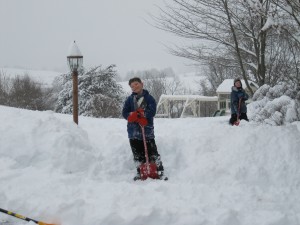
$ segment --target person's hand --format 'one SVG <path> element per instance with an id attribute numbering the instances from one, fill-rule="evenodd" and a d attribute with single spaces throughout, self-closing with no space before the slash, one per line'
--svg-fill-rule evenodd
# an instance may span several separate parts
<path id="1" fill-rule="evenodd" d="M 135 122 L 139 123 L 142 126 L 146 126 L 148 123 L 147 119 L 146 119 L 144 114 L 144 110 L 145 109 L 139 108 L 135 111 L 130 113 L 128 117 L 128 122 L 133 123 L 131 122 Z"/>
<path id="2" fill-rule="evenodd" d="M 144 109 L 140 108 L 138 108 L 137 111 L 139 117 L 145 117 L 144 113 Z"/>
<path id="3" fill-rule="evenodd" d="M 137 122 L 138 118 L 138 112 L 136 111 L 132 112 L 131 112 L 128 117 L 128 122 L 131 122 L 129 123 L 133 122 Z"/>
<path id="4" fill-rule="evenodd" d="M 242 92 L 239 92 L 238 95 L 237 95 L 239 99 L 242 98 L 246 97 L 245 96 L 245 94 L 242 90 Z"/>
<path id="5" fill-rule="evenodd" d="M 142 118 L 138 118 L 137 122 L 142 126 L 146 126 L 148 123 L 147 119 L 144 117 L 140 117 Z"/>
<path id="6" fill-rule="evenodd" d="M 146 126 L 148 123 L 147 119 L 145 118 L 144 109 L 140 108 L 138 108 L 137 111 L 138 115 L 138 119 L 137 122 L 142 126 Z"/>

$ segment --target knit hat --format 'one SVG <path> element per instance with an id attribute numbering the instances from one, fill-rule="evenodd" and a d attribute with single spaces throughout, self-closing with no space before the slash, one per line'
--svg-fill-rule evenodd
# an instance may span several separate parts
<path id="1" fill-rule="evenodd" d="M 240 78 L 236 78 L 235 80 L 234 78 L 234 85 L 235 87 L 235 83 L 238 81 L 240 81 L 242 87 L 242 83 Z"/>

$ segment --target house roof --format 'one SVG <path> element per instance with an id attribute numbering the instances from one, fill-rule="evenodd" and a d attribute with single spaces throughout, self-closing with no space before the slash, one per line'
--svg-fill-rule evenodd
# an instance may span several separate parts
<path id="1" fill-rule="evenodd" d="M 216 91 L 218 93 L 230 93 L 234 82 L 234 79 L 225 79 L 219 86 Z M 256 88 L 259 88 L 257 84 L 252 81 L 248 81 L 251 87 L 252 86 Z M 246 84 L 244 80 L 241 80 L 242 84 L 243 87 L 246 88 Z"/>

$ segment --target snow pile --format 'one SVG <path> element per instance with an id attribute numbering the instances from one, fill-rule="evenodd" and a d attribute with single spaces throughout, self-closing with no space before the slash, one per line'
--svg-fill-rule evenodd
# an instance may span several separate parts
<path id="1" fill-rule="evenodd" d="M 5 159 L 1 164 L 2 166 L 9 161 L 19 168 L 22 169 L 30 167 L 34 167 L 42 169 L 51 166 L 49 169 L 59 169 L 66 173 L 71 173 L 81 171 L 86 171 L 89 167 L 90 163 L 95 161 L 92 154 L 93 148 L 87 140 L 87 133 L 80 129 L 70 121 L 69 123 L 64 123 L 53 116 L 53 112 L 49 111 L 42 114 L 36 113 L 34 120 L 28 120 L 28 115 L 32 115 L 33 112 L 16 109 L 13 116 L 14 116 L 11 125 L 5 128 L 1 125 L 1 149 L 6 151 L 1 151 L 2 156 L 0 159 Z M 13 115 L 7 114 L 2 117 L 3 120 L 9 120 Z M 0 108 L 4 111 L 10 108 Z M 13 161 L 10 160 L 6 161 L 6 159 L 13 159 Z M 54 150 L 59 149 L 59 151 Z"/>
<path id="2" fill-rule="evenodd" d="M 49 223 L 59 223 L 63 225 L 119 224 L 126 225 L 155 224 L 196 225 L 298 225 L 300 218 L 300 195 L 299 189 L 300 159 L 299 144 L 300 122 L 295 122 L 286 126 L 271 126 L 242 121 L 239 127 L 228 126 L 228 117 L 209 118 L 155 119 L 156 140 L 169 181 L 150 180 L 133 182 L 135 172 L 126 132 L 126 121 L 122 119 L 99 119 L 84 117 L 79 117 L 79 126 L 73 125 L 72 116 L 45 112 L 28 111 L 0 106 L 1 125 L 0 130 L 0 207 Z M 24 225 L 28 223 L 0 213 L 0 224 L 5 224 Z"/>
<path id="3" fill-rule="evenodd" d="M 265 84 L 259 89 L 255 93 L 253 97 L 253 102 L 248 106 L 249 114 L 249 118 L 254 121 L 261 123 L 264 123 L 272 125 L 280 125 L 300 120 L 300 92 L 295 91 L 286 84 L 282 84 L 271 87 Z"/>

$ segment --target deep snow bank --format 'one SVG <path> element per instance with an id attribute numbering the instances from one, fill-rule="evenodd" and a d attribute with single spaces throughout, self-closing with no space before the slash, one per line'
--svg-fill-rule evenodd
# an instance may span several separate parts
<path id="1" fill-rule="evenodd" d="M 288 84 L 279 84 L 272 87 L 266 84 L 265 84 L 256 91 L 253 97 L 253 101 L 248 107 L 249 115 L 249 119 L 256 122 L 268 124 L 273 125 L 281 125 L 290 123 L 300 120 L 300 90 L 296 91 L 297 88 L 293 87 Z"/>
<path id="2" fill-rule="evenodd" d="M 156 140 L 165 168 L 170 180 L 167 182 L 148 180 L 144 182 L 133 182 L 132 178 L 135 172 L 126 132 L 126 121 L 121 119 L 107 119 L 79 118 L 79 126 L 73 125 L 71 116 L 56 114 L 49 112 L 36 112 L 10 108 L 0 106 L 1 125 L 0 130 L 0 207 L 8 209 L 45 222 L 53 222 L 60 221 L 62 225 L 128 224 L 133 225 L 147 224 L 228 225 L 298 225 L 300 220 L 300 183 L 299 122 L 286 126 L 275 127 L 244 122 L 238 127 L 227 126 L 228 117 L 214 118 L 182 119 L 155 119 Z M 22 224 L 28 224 L 0 214 L 0 219 Z"/>

